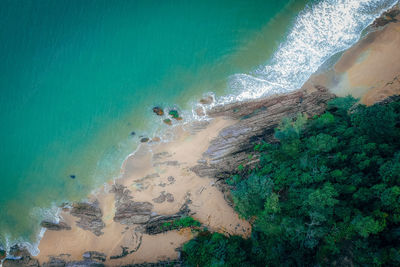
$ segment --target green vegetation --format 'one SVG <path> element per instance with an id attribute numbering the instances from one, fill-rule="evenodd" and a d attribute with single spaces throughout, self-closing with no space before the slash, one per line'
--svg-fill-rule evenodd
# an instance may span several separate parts
<path id="1" fill-rule="evenodd" d="M 390 266 L 400 266 L 400 101 L 368 107 L 356 104 L 356 100 L 350 97 L 333 99 L 324 114 L 310 118 L 299 114 L 294 120 L 284 119 L 276 130 L 275 136 L 280 142 L 275 144 L 264 143 L 255 145 L 255 151 L 260 154 L 260 163 L 248 174 L 236 175 L 227 181 L 235 187 L 232 191 L 235 207 L 240 215 L 252 222 L 253 230 L 251 238 L 247 240 L 234 236 L 228 238 L 217 234 L 201 234 L 183 247 L 183 255 L 188 265 L 193 266 Z"/>
<path id="2" fill-rule="evenodd" d="M 161 225 L 162 230 L 171 230 L 185 228 L 189 228 L 187 227 L 193 228 L 197 228 L 201 226 L 201 223 L 193 218 L 189 216 L 187 216 L 176 220 L 168 222 L 163 223 L 162 227 Z"/>

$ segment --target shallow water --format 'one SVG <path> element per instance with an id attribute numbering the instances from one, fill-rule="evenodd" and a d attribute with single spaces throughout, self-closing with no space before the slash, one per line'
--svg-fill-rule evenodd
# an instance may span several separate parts
<path id="1" fill-rule="evenodd" d="M 153 104 L 168 107 L 175 106 L 183 110 L 190 110 L 192 104 L 205 93 L 212 92 L 221 95 L 231 92 L 227 86 L 229 77 L 236 73 L 246 73 L 267 60 L 283 39 L 297 13 L 304 8 L 307 1 L 241 1 L 237 0 L 175 1 L 123 1 L 95 0 L 90 1 L 66 0 L 15 1 L 6 0 L 0 2 L 0 119 L 2 144 L 0 148 L 1 179 L 0 196 L 0 243 L 9 245 L 16 241 L 35 242 L 39 229 L 38 224 L 42 218 L 52 218 L 56 210 L 54 206 L 62 202 L 82 199 L 98 185 L 117 176 L 123 159 L 135 149 L 140 135 L 148 135 L 167 126 L 150 111 Z M 129 135 L 133 131 L 137 132 L 135 136 Z"/>

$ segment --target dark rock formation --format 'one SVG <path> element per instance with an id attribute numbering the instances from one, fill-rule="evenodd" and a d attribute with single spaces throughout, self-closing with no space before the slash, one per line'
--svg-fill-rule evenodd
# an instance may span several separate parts
<path id="1" fill-rule="evenodd" d="M 28 250 L 24 247 L 17 245 L 15 245 L 10 248 L 9 254 L 13 256 L 15 258 L 11 259 L 4 259 L 2 267 L 38 267 L 40 266 L 38 260 L 32 258 Z"/>
<path id="2" fill-rule="evenodd" d="M 85 260 L 94 260 L 104 262 L 106 261 L 107 256 L 103 253 L 95 251 L 88 251 L 83 254 L 84 261 Z"/>
<path id="3" fill-rule="evenodd" d="M 225 193 L 229 193 L 229 189 L 222 180 L 238 172 L 238 166 L 241 165 L 249 167 L 257 163 L 258 159 L 254 158 L 249 162 L 247 154 L 253 150 L 253 144 L 260 141 L 275 142 L 274 135 L 274 130 L 284 117 L 294 117 L 299 113 L 304 113 L 310 116 L 323 113 L 325 109 L 327 101 L 336 97 L 324 87 L 317 86 L 314 91 L 299 90 L 289 93 L 256 100 L 234 103 L 222 106 L 215 107 L 208 112 L 209 116 L 214 117 L 222 116 L 237 120 L 235 124 L 224 129 L 220 132 L 217 138 L 212 141 L 207 151 L 203 155 L 204 161 L 191 169 L 200 176 L 208 176 L 217 178 L 216 186 Z M 229 203 L 229 196 L 225 195 L 225 196 Z"/>
<path id="4" fill-rule="evenodd" d="M 71 230 L 71 227 L 67 224 L 65 222 L 53 223 L 55 222 L 46 221 L 42 221 L 40 225 L 42 226 L 40 227 L 47 228 L 49 230 L 57 231 L 64 230 Z"/>
<path id="5" fill-rule="evenodd" d="M 130 194 L 130 190 L 126 189 L 126 187 L 122 185 L 115 184 L 111 190 L 115 195 L 115 206 L 116 210 L 114 218 L 114 221 L 127 225 L 138 224 L 142 224 L 147 223 L 150 219 L 153 206 L 150 202 L 134 202 Z"/>
<path id="6" fill-rule="evenodd" d="M 191 215 L 191 212 L 189 208 L 189 204 L 192 203 L 188 197 L 185 202 L 177 213 L 172 215 L 160 215 L 152 216 L 145 226 L 145 233 L 148 234 L 153 235 L 161 233 L 170 230 L 168 229 L 164 229 L 162 226 L 167 222 L 171 222 L 178 219 Z"/>
<path id="7" fill-rule="evenodd" d="M 97 236 L 98 236 L 104 233 L 101 230 L 105 227 L 105 223 L 102 220 L 102 212 L 99 206 L 97 200 L 93 203 L 88 203 L 86 202 L 73 204 L 71 209 L 70 214 L 81 219 L 76 223 L 77 226 L 82 228 L 82 229 L 91 231 Z"/>
<path id="8" fill-rule="evenodd" d="M 160 196 L 156 198 L 152 199 L 155 203 L 161 203 L 165 202 L 166 199 L 167 201 L 168 202 L 173 202 L 174 200 L 174 198 L 172 194 L 170 193 L 165 193 L 165 191 L 162 191 L 160 194 Z"/>
<path id="9" fill-rule="evenodd" d="M 372 27 L 378 28 L 379 27 L 385 26 L 387 24 L 394 22 L 398 22 L 397 16 L 400 15 L 400 11 L 399 6 L 396 6 L 391 9 L 385 12 L 378 18 L 373 22 Z"/>
<path id="10" fill-rule="evenodd" d="M 64 266 L 67 267 L 104 267 L 105 265 L 96 261 L 90 260 L 85 260 L 83 261 L 79 261 L 69 262 Z"/>
<path id="11" fill-rule="evenodd" d="M 68 262 L 63 259 L 58 258 L 54 257 L 51 257 L 50 261 L 42 264 L 42 267 L 65 267 L 67 263 Z"/>
<path id="12" fill-rule="evenodd" d="M 62 254 L 56 257 L 51 257 L 49 262 L 43 263 L 42 267 L 87 267 L 85 266 L 94 267 L 99 267 L 106 266 L 102 263 L 106 261 L 107 256 L 103 253 L 95 251 L 89 251 L 84 253 L 82 257 L 84 259 L 81 261 L 69 261 L 68 258 L 62 257 L 66 255 L 70 256 L 67 254 Z"/>
<path id="13" fill-rule="evenodd" d="M 150 139 L 148 137 L 144 137 L 140 139 L 140 142 L 145 143 L 149 141 Z"/>
<path id="14" fill-rule="evenodd" d="M 29 256 L 25 256 L 19 259 L 5 259 L 2 266 L 5 267 L 38 267 L 40 266 L 38 260 L 34 259 Z"/>
<path id="15" fill-rule="evenodd" d="M 157 106 L 158 107 L 155 107 L 152 109 L 155 114 L 159 116 L 163 116 L 164 114 L 164 112 L 162 108 Z"/>

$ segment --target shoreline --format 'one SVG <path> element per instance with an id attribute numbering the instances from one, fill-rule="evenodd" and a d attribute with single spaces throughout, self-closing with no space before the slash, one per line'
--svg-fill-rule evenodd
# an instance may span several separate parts
<path id="1" fill-rule="evenodd" d="M 176 139 L 168 143 L 153 145 L 141 145 L 137 153 L 126 160 L 125 165 L 125 171 L 120 179 L 116 180 L 114 184 L 108 184 L 109 188 L 117 184 L 131 191 L 129 194 L 135 202 L 140 199 L 140 203 L 151 203 L 152 207 L 150 216 L 165 215 L 171 215 L 177 212 L 189 197 L 191 202 L 190 207 L 193 217 L 201 222 L 211 230 L 232 234 L 241 234 L 245 236 L 249 233 L 250 225 L 246 222 L 239 219 L 237 214 L 233 210 L 223 199 L 222 195 L 213 185 L 212 179 L 206 178 L 199 178 L 188 170 L 190 166 L 196 164 L 197 160 L 208 146 L 210 140 L 223 128 L 232 123 L 224 119 L 215 119 L 207 127 L 201 126 L 200 131 L 193 135 L 193 126 L 186 130 L 177 128 Z M 89 197 L 91 203 L 98 201 L 105 227 L 100 230 L 105 233 L 98 236 L 74 225 L 76 218 L 64 210 L 60 215 L 64 222 L 70 226 L 71 230 L 59 232 L 55 231 L 47 231 L 41 241 L 39 248 L 41 252 L 37 258 L 41 264 L 48 261 L 50 256 L 59 256 L 59 254 L 69 254 L 70 256 L 62 258 L 68 261 L 79 261 L 86 250 L 93 250 L 114 257 L 123 253 L 121 246 L 138 250 L 133 254 L 128 255 L 120 259 L 108 260 L 107 264 L 114 266 L 131 263 L 138 263 L 160 261 L 176 258 L 179 254 L 174 250 L 193 236 L 188 230 L 171 231 L 153 236 L 142 233 L 137 228 L 144 224 L 129 222 L 125 224 L 115 222 L 116 211 L 114 207 L 115 196 L 112 191 L 103 188 L 98 195 Z M 158 250 L 158 255 L 154 255 L 148 247 L 157 247 L 158 244 L 164 244 Z M 173 200 L 162 200 L 162 194 L 172 194 Z M 137 238 L 141 240 L 139 248 L 131 248 L 130 244 L 137 242 Z M 185 153 L 189 148 L 192 153 L 189 157 Z M 239 232 L 237 224 L 242 226 Z M 114 245 L 110 248 L 110 243 Z M 173 181 L 170 177 L 174 177 Z"/>
<path id="2" fill-rule="evenodd" d="M 39 247 L 41 253 L 36 257 L 42 265 L 60 254 L 71 254 L 57 258 L 66 261 L 77 261 L 82 260 L 82 255 L 87 251 L 107 252 L 107 256 L 118 255 L 124 252 L 119 245 L 129 243 L 138 244 L 138 237 L 123 237 L 130 232 L 136 232 L 137 225 L 128 226 L 112 221 L 115 214 L 115 194 L 108 192 L 114 184 L 120 184 L 131 190 L 130 194 L 134 201 L 147 202 L 153 204 L 152 213 L 167 215 L 171 215 L 177 212 L 184 203 L 187 190 L 202 190 L 199 196 L 190 201 L 207 201 L 200 196 L 210 191 L 218 204 L 222 205 L 224 210 L 239 222 L 245 224 L 225 201 L 223 195 L 212 178 L 204 178 L 192 173 L 189 168 L 197 165 L 213 140 L 223 130 L 233 125 L 234 121 L 230 119 L 226 120 L 226 114 L 222 114 L 213 119 L 208 125 L 202 125 L 198 131 L 191 132 L 189 124 L 196 124 L 196 122 L 178 126 L 172 130 L 177 132 L 173 140 L 167 143 L 149 144 L 140 144 L 136 153 L 130 154 L 122 164 L 123 173 L 121 177 L 94 191 L 89 198 L 90 203 L 97 199 L 102 213 L 101 217 L 105 224 L 103 235 L 97 236 L 76 226 L 77 217 L 71 216 L 67 210 L 62 211 L 60 217 L 73 229 L 69 230 L 55 231 L 47 230 L 40 242 Z M 400 75 L 400 65 L 392 64 L 389 72 L 387 67 L 383 72 L 382 64 L 388 64 L 388 58 L 379 56 L 379 51 L 373 46 L 376 44 L 383 45 L 382 52 L 388 54 L 390 59 L 400 59 L 400 54 L 393 55 L 394 50 L 400 39 L 396 39 L 392 42 L 388 42 L 386 38 L 394 35 L 400 38 L 400 22 L 393 22 L 368 34 L 345 52 L 336 63 L 333 69 L 325 73 L 312 76 L 303 87 L 304 90 L 311 90 L 318 86 L 327 87 L 340 96 L 350 93 L 356 96 L 362 96 L 361 102 L 369 105 L 391 95 L 400 93 L 400 81 L 397 87 L 397 80 L 389 78 L 395 74 Z M 174 249 L 192 237 L 190 231 L 171 231 L 154 236 L 142 237 L 141 244 L 137 251 L 119 259 L 104 262 L 111 266 L 124 264 L 162 261 L 178 257 L 178 252 Z M 209 224 L 210 229 L 218 231 L 221 225 L 225 225 L 224 219 L 218 219 L 218 214 L 214 214 Z M 171 191 L 174 198 L 173 202 L 164 201 L 160 203 L 154 202 L 167 188 Z M 382 70 L 376 74 L 383 73 L 387 74 L 383 80 L 375 79 L 362 80 L 358 77 L 371 73 L 376 73 L 378 69 Z M 192 216 L 203 223 L 207 220 L 207 212 L 193 204 L 194 210 L 198 213 Z M 150 247 L 161 242 L 167 244 L 158 256 L 153 254 Z M 158 160 L 154 160 L 154 154 L 166 152 L 172 155 Z M 65 240 L 62 246 L 54 246 L 54 240 Z M 237 233 L 235 229 L 228 226 L 227 233 Z M 123 233 L 120 240 L 114 236 L 118 232 Z M 173 185 L 168 179 L 169 175 L 175 178 Z M 197 151 L 189 156 L 183 151 Z M 244 236 L 248 234 L 251 229 L 248 224 Z M 192 177 L 189 184 L 183 177 Z M 209 207 L 214 208 L 213 204 L 208 203 Z M 170 239 L 175 243 L 169 245 Z M 272 99 L 277 96 L 271 96 L 267 99 Z M 112 242 L 116 242 L 111 246 L 107 245 Z M 196 143 L 193 139 L 202 141 Z M 158 165 L 148 164 L 158 162 Z M 162 182 L 167 185 L 161 187 Z M 348 90 L 339 91 L 344 88 Z M 146 178 L 142 181 L 137 181 Z"/>
<path id="3" fill-rule="evenodd" d="M 387 97 L 393 95 L 400 94 L 400 63 L 400 51 L 398 48 L 400 45 L 400 3 L 397 3 L 395 6 L 386 12 L 371 25 L 368 28 L 369 33 L 362 38 L 354 45 L 343 53 L 333 66 L 328 71 L 312 75 L 302 88 L 311 88 L 317 85 L 325 86 L 338 96 L 345 96 L 349 94 L 360 99 L 363 104 L 370 105 L 383 100 Z"/>

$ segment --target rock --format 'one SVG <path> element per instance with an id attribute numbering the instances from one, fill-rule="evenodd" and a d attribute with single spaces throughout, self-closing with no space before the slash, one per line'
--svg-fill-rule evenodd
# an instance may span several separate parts
<path id="1" fill-rule="evenodd" d="M 156 198 L 152 199 L 155 203 L 161 203 L 165 202 L 166 199 L 167 201 L 168 202 L 173 202 L 174 200 L 174 198 L 172 194 L 170 193 L 165 193 L 165 191 L 162 191 L 160 194 L 160 196 Z"/>
<path id="2" fill-rule="evenodd" d="M 44 263 L 43 262 L 42 267 L 65 267 L 67 263 L 64 259 L 53 257 L 51 257 L 49 262 Z"/>
<path id="3" fill-rule="evenodd" d="M 155 114 L 159 116 L 163 116 L 164 114 L 164 112 L 162 108 L 157 106 L 152 109 Z"/>
<path id="4" fill-rule="evenodd" d="M 173 118 L 175 119 L 179 118 L 179 112 L 176 110 L 170 110 L 168 114 Z"/>
<path id="5" fill-rule="evenodd" d="M 218 179 L 225 179 L 238 171 L 237 167 L 241 165 L 248 167 L 255 165 L 259 160 L 255 156 L 250 162 L 248 158 L 248 153 L 253 151 L 254 142 L 278 142 L 274 137 L 274 130 L 284 117 L 294 117 L 299 113 L 304 113 L 311 117 L 325 111 L 327 101 L 336 97 L 325 88 L 317 85 L 313 90 L 299 90 L 289 93 L 255 100 L 239 102 L 221 106 L 217 106 L 210 110 L 208 116 L 215 117 L 221 116 L 236 120 L 236 123 L 223 129 L 219 134 L 211 143 L 207 150 L 203 155 L 203 159 L 207 161 L 197 165 L 190 169 L 200 176 L 207 176 L 214 177 Z M 219 188 L 229 194 L 229 188 L 224 189 Z M 223 181 L 220 186 L 227 186 Z"/>
<path id="6" fill-rule="evenodd" d="M 20 257 L 31 256 L 29 252 L 26 247 L 15 244 L 17 245 L 14 245 L 10 248 L 9 253 L 11 255 L 14 257 Z"/>
<path id="7" fill-rule="evenodd" d="M 42 226 L 40 227 L 47 228 L 49 230 L 57 231 L 64 230 L 71 230 L 71 227 L 67 224 L 65 222 L 61 222 L 57 223 L 46 221 L 42 221 L 40 225 Z"/>
<path id="8" fill-rule="evenodd" d="M 75 224 L 79 227 L 85 230 L 88 230 L 92 232 L 97 236 L 99 236 L 104 233 L 101 230 L 105 227 L 105 223 L 102 220 L 102 212 L 99 206 L 97 200 L 93 203 L 89 203 L 85 202 L 73 204 L 71 209 L 70 214 L 81 219 Z"/>
<path id="9" fill-rule="evenodd" d="M 156 161 L 166 158 L 173 156 L 167 152 L 159 152 L 161 153 L 157 153 L 153 155 L 153 160 Z"/>
<path id="10" fill-rule="evenodd" d="M 206 113 L 203 107 L 198 107 L 195 109 L 195 113 L 200 117 L 204 117 L 206 114 Z"/>
<path id="11" fill-rule="evenodd" d="M 149 141 L 150 139 L 148 137 L 144 137 L 140 139 L 140 142 L 145 143 Z"/>
<path id="12" fill-rule="evenodd" d="M 94 260 L 98 261 L 105 262 L 107 257 L 106 254 L 100 252 L 94 251 L 88 251 L 83 254 L 83 259 L 86 260 Z"/>
<path id="13" fill-rule="evenodd" d="M 72 175 L 74 174 L 70 175 L 71 180 L 72 179 L 75 179 L 76 177 L 76 175 Z"/>
<path id="14" fill-rule="evenodd" d="M 174 198 L 172 194 L 170 193 L 168 193 L 165 195 L 167 202 L 174 202 Z"/>
<path id="15" fill-rule="evenodd" d="M 19 259 L 5 259 L 2 266 L 5 267 L 38 267 L 40 266 L 38 260 L 34 259 L 29 256 L 25 257 L 23 257 Z"/>
<path id="16" fill-rule="evenodd" d="M 190 215 L 191 212 L 188 205 L 192 202 L 187 198 L 185 202 L 181 207 L 178 213 L 171 215 L 159 215 L 153 216 L 145 226 L 145 233 L 148 234 L 153 235 L 168 231 L 168 229 L 163 228 L 164 223 L 173 221 Z"/>
<path id="17" fill-rule="evenodd" d="M 175 182 L 175 178 L 172 176 L 170 176 L 166 179 L 172 184 Z"/>
<path id="18" fill-rule="evenodd" d="M 163 162 L 156 162 L 152 165 L 155 167 L 163 165 L 170 166 L 178 166 L 180 165 L 178 161 L 165 161 Z"/>
<path id="19" fill-rule="evenodd" d="M 199 100 L 199 103 L 205 105 L 211 105 L 209 104 L 213 103 L 214 99 L 212 96 L 207 96 Z"/>
<path id="20" fill-rule="evenodd" d="M 165 119 L 162 121 L 166 124 L 171 126 L 172 124 L 172 123 L 171 119 Z"/>
<path id="21" fill-rule="evenodd" d="M 77 261 L 69 262 L 64 266 L 67 267 L 104 267 L 105 265 L 96 261 L 90 260 L 85 260 L 83 261 Z"/>
<path id="22" fill-rule="evenodd" d="M 152 203 L 146 202 L 134 202 L 130 194 L 130 190 L 126 189 L 126 187 L 122 185 L 114 184 L 111 192 L 115 194 L 115 206 L 116 210 L 115 212 L 114 221 L 127 225 L 139 224 L 143 224 L 149 221 L 151 216 L 151 211 L 153 207 Z"/>
<path id="23" fill-rule="evenodd" d="M 153 202 L 158 203 L 162 203 L 166 200 L 165 191 L 163 191 L 161 192 L 159 197 L 151 199 L 153 200 Z"/>
<path id="24" fill-rule="evenodd" d="M 13 256 L 15 258 L 11 259 L 7 259 L 9 258 L 4 259 L 2 267 L 38 267 L 40 266 L 38 260 L 34 259 L 26 248 L 18 245 L 15 245 L 10 248 L 9 254 Z"/>
<path id="25" fill-rule="evenodd" d="M 400 14 L 399 6 L 394 6 L 393 8 L 385 12 L 378 18 L 372 23 L 372 27 L 378 28 L 379 27 L 385 26 L 387 24 L 398 21 L 399 20 L 395 18 Z"/>
<path id="26" fill-rule="evenodd" d="M 135 136 L 136 134 L 137 133 L 133 131 L 129 134 L 132 136 Z"/>

